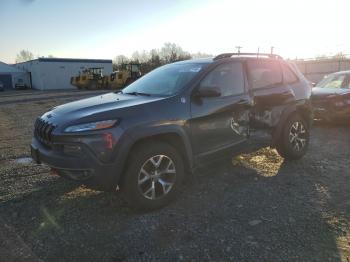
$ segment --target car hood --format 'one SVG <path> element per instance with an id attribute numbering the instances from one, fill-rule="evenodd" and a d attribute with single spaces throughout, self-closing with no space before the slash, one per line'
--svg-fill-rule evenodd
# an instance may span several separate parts
<path id="1" fill-rule="evenodd" d="M 164 99 L 164 97 L 148 96 L 134 95 L 130 95 L 119 93 L 109 93 L 107 94 L 101 95 L 68 103 L 56 107 L 42 116 L 44 119 L 57 125 L 65 123 L 88 120 L 88 119 L 92 121 L 106 120 L 111 117 L 119 117 L 118 110 L 120 113 L 124 109 L 147 104 L 159 100 Z"/>
<path id="2" fill-rule="evenodd" d="M 336 95 L 350 94 L 350 89 L 331 88 L 322 88 L 316 87 L 312 89 L 312 98 L 320 99 L 323 98 L 332 97 Z"/>

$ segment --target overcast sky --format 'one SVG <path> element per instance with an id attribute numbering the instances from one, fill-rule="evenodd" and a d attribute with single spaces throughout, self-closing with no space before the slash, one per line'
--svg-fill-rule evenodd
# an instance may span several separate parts
<path id="1" fill-rule="evenodd" d="M 120 54 L 130 55 L 135 51 L 149 50 L 153 48 L 160 48 L 164 42 L 173 42 L 190 52 L 203 52 L 215 55 L 222 52 L 235 51 L 235 46 L 240 45 L 245 52 L 255 52 L 259 46 L 261 51 L 269 51 L 271 46 L 275 46 L 275 51 L 285 57 L 291 58 L 300 57 L 311 57 L 323 54 L 330 55 L 340 51 L 350 54 L 350 0 L 254 0 L 217 0 L 213 1 L 201 0 L 146 0 L 142 1 L 94 0 L 0 0 L 0 61 L 13 63 L 18 52 L 23 49 L 31 50 L 35 55 L 78 58 L 102 58 L 111 59 Z"/>

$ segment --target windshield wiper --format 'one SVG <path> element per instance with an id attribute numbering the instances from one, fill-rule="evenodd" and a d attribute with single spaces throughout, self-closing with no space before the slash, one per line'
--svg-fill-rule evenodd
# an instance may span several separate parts
<path id="1" fill-rule="evenodd" d="M 151 95 L 147 93 L 137 92 L 130 92 L 128 93 L 122 93 L 124 94 L 133 95 L 137 96 L 138 95 L 145 96 L 149 96 Z"/>

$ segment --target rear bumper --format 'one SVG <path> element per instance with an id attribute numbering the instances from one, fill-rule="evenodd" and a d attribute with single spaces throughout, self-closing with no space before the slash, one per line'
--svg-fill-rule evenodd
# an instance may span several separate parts
<path id="1" fill-rule="evenodd" d="M 39 164 L 44 163 L 56 170 L 59 175 L 63 177 L 82 182 L 92 188 L 99 190 L 107 191 L 114 190 L 116 187 L 123 170 L 125 159 L 122 157 L 116 157 L 112 163 L 103 163 L 90 151 L 83 148 L 80 154 L 74 156 L 65 154 L 62 150 L 54 149 L 50 149 L 41 144 L 36 138 L 33 138 L 31 145 L 31 155 L 35 162 Z"/>

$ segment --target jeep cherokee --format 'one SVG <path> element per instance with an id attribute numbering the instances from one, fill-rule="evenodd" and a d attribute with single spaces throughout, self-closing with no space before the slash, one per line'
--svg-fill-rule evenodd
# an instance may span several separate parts
<path id="1" fill-rule="evenodd" d="M 296 67 L 276 55 L 243 53 L 225 53 L 213 58 L 182 61 L 163 66 L 152 71 L 120 91 L 69 103 L 54 108 L 36 120 L 31 147 L 32 158 L 38 163 L 45 163 L 54 169 L 61 176 L 80 181 L 89 186 L 101 190 L 114 190 L 119 187 L 127 201 L 136 208 L 151 209 L 160 208 L 173 200 L 187 174 L 199 166 L 215 159 L 221 158 L 267 146 L 277 149 L 280 155 L 287 159 L 297 159 L 305 155 L 309 142 L 309 131 L 312 120 L 312 111 L 310 103 L 311 86 Z"/>

